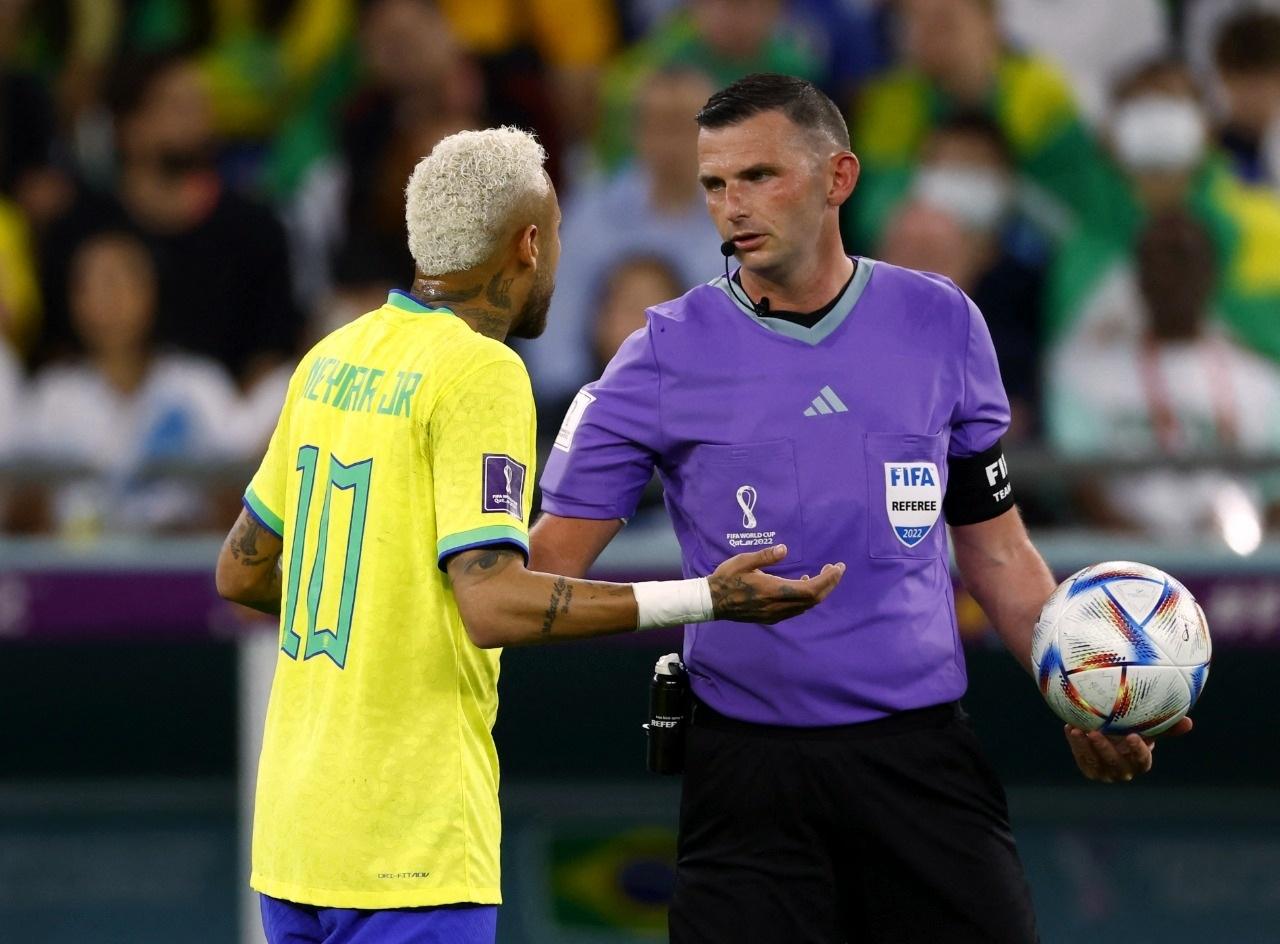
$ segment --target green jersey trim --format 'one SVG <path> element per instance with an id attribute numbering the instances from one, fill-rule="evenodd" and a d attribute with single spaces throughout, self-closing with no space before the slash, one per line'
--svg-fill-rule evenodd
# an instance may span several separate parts
<path id="1" fill-rule="evenodd" d="M 494 525 L 472 529 L 443 537 L 437 543 L 438 564 L 441 570 L 445 570 L 446 558 L 466 550 L 499 544 L 512 544 L 518 547 L 528 562 L 528 534 L 521 528 L 505 525 Z"/>
<path id="2" fill-rule="evenodd" d="M 255 492 L 251 487 L 246 490 L 243 501 L 248 511 L 265 527 L 279 537 L 283 538 L 284 524 L 283 519 L 271 510 Z"/>
<path id="3" fill-rule="evenodd" d="M 389 291 L 387 305 L 402 311 L 418 314 L 454 314 L 449 308 L 430 308 L 408 293 L 397 289 Z"/>

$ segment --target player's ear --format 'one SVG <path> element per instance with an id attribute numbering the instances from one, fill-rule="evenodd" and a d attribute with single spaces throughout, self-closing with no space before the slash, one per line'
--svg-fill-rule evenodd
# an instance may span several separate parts
<path id="1" fill-rule="evenodd" d="M 519 264 L 536 269 L 539 252 L 539 244 L 540 232 L 537 224 L 529 224 L 519 232 L 516 243 L 516 256 Z"/>

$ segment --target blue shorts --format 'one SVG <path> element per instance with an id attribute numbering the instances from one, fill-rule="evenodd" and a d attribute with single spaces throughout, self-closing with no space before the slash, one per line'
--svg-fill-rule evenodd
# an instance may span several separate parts
<path id="1" fill-rule="evenodd" d="M 496 944 L 497 906 L 468 904 L 415 908 L 372 910 L 343 909 L 298 904 L 260 894 L 260 904 L 264 930 L 269 944 Z"/>

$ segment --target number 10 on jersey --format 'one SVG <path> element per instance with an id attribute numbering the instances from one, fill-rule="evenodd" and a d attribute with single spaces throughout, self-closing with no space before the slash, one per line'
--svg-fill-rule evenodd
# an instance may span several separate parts
<path id="1" fill-rule="evenodd" d="M 368 459 L 348 465 L 329 454 L 327 481 L 323 482 L 324 496 L 313 557 L 307 581 L 305 602 L 306 622 L 305 645 L 295 626 L 311 506 L 320 454 L 317 446 L 300 447 L 296 469 L 301 473 L 301 483 L 294 522 L 283 616 L 283 651 L 296 660 L 302 649 L 304 660 L 323 653 L 340 668 L 345 667 L 358 580 L 373 459 Z M 351 510 L 344 552 L 338 560 L 328 561 L 331 502 L 335 490 L 352 491 Z M 327 568 L 330 563 L 340 566 L 341 584 L 336 623 L 332 628 L 318 627 L 318 617 Z"/>

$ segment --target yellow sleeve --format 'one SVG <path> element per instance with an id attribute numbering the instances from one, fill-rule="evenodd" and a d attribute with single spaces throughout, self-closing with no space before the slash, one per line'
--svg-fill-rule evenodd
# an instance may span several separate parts
<path id="1" fill-rule="evenodd" d="M 528 560 L 528 519 L 535 475 L 535 412 L 529 377 L 522 364 L 513 358 L 492 362 L 473 371 L 444 391 L 436 402 L 428 424 L 428 445 L 434 488 L 438 563 L 443 570 L 449 557 L 466 549 L 503 544 L 517 546 Z"/>
<path id="2" fill-rule="evenodd" d="M 293 390 L 293 380 L 291 380 L 283 409 L 262 461 L 243 497 L 244 506 L 258 522 L 279 537 L 284 538 L 284 514 L 288 476 L 293 469 L 289 459 L 288 421 Z"/>

